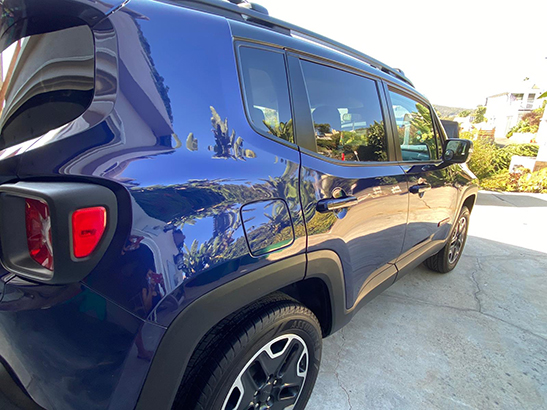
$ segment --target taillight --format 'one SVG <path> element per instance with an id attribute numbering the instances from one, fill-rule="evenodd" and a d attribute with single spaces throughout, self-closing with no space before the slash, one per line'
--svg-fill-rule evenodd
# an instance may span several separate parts
<path id="1" fill-rule="evenodd" d="M 77 258 L 83 258 L 89 256 L 95 249 L 99 243 L 106 229 L 107 215 L 107 210 L 103 207 L 91 207 L 77 210 L 72 214 L 72 235 L 73 255 Z"/>
<path id="2" fill-rule="evenodd" d="M 25 211 L 26 229 L 28 249 L 31 258 L 39 264 L 49 270 L 53 270 L 53 254 L 50 211 L 47 204 L 39 200 L 26 198 L 25 203 Z"/>

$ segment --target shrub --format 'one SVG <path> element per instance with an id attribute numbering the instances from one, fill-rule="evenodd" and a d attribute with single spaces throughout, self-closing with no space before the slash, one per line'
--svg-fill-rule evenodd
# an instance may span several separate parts
<path id="1" fill-rule="evenodd" d="M 508 170 L 504 170 L 502 171 L 483 179 L 480 180 L 480 184 L 482 189 L 493 191 L 518 191 L 518 183 L 520 175 L 510 174 Z"/>
<path id="2" fill-rule="evenodd" d="M 547 167 L 536 172 L 525 174 L 520 177 L 518 185 L 519 191 L 522 192 L 547 193 Z"/>
<path id="3" fill-rule="evenodd" d="M 504 147 L 500 147 L 487 139 L 477 138 L 476 134 L 471 132 L 466 132 L 461 134 L 462 138 L 474 139 L 474 150 L 468 165 L 471 170 L 479 179 L 481 188 L 494 191 L 535 192 L 547 193 L 547 170 L 531 173 L 530 170 L 522 168 L 515 169 L 513 173 L 509 173 L 509 167 L 511 160 L 514 155 L 531 157 L 537 157 L 539 146 L 532 144 L 511 144 Z"/>
<path id="4" fill-rule="evenodd" d="M 502 171 L 508 170 L 511 160 L 514 155 L 532 157 L 536 157 L 539 149 L 537 145 L 531 144 L 511 144 L 501 148 L 485 139 L 478 139 L 474 141 L 474 150 L 469 163 L 469 167 L 479 180 L 487 179 Z"/>
<path id="5" fill-rule="evenodd" d="M 511 159 L 514 155 L 530 157 L 537 157 L 539 146 L 534 144 L 510 144 L 498 150 L 495 157 L 496 165 L 497 169 L 508 169 L 511 161 Z"/>
<path id="6" fill-rule="evenodd" d="M 496 164 L 496 154 L 499 149 L 495 145 L 484 139 L 478 139 L 473 142 L 473 152 L 468 165 L 472 172 L 481 180 L 490 177 L 500 170 Z"/>
<path id="7" fill-rule="evenodd" d="M 542 106 L 534 110 L 523 115 L 519 122 L 507 133 L 507 138 L 509 138 L 515 133 L 537 133 L 540 121 L 543 116 L 547 102 L 545 100 Z"/>

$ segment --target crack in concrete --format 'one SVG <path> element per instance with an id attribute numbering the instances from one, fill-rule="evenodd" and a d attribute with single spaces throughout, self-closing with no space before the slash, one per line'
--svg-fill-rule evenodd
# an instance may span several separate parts
<path id="1" fill-rule="evenodd" d="M 477 303 L 478 311 L 478 312 L 482 314 L 482 306 L 479 296 L 478 298 L 479 293 L 482 293 L 482 290 L 475 276 L 478 270 L 483 271 L 483 269 L 482 265 L 480 261 L 479 257 L 476 258 L 478 266 L 479 269 L 476 269 L 471 272 L 471 278 L 475 285 L 477 289 L 478 290 L 473 293 L 473 295 Z"/>
<path id="2" fill-rule="evenodd" d="M 401 295 L 397 295 L 384 292 L 378 296 L 385 296 L 394 299 L 402 301 L 406 300 L 417 303 L 441 308 L 445 308 L 449 309 L 468 313 L 472 312 L 480 314 L 489 318 L 495 320 L 502 322 L 510 326 L 520 330 L 525 333 L 529 334 L 542 340 L 547 342 L 547 338 L 536 333 L 528 329 L 522 327 L 498 317 L 475 309 L 469 308 L 461 308 L 449 305 L 438 304 L 406 296 Z"/>
<path id="3" fill-rule="evenodd" d="M 334 374 L 337 380 L 339 386 L 345 393 L 346 394 L 349 407 L 350 410 L 354 409 L 353 408 L 351 403 L 351 399 L 349 393 L 342 383 L 339 376 L 338 369 L 340 364 L 342 351 L 345 345 L 345 341 L 344 328 L 342 328 L 339 333 L 343 342 L 340 345 L 340 347 L 337 354 L 337 362 L 334 370 Z"/>

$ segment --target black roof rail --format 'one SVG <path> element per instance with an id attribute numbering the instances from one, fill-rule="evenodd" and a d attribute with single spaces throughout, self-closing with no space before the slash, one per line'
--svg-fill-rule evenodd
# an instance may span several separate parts
<path id="1" fill-rule="evenodd" d="M 196 3 L 214 7 L 239 14 L 253 22 L 258 23 L 262 23 L 268 27 L 276 26 L 288 30 L 292 36 L 301 38 L 321 45 L 328 48 L 336 50 L 366 63 L 414 87 L 413 83 L 403 74 L 402 70 L 393 68 L 355 49 L 311 31 L 275 18 L 268 15 L 267 10 L 263 7 L 245 0 L 178 0 L 179 3 Z"/>

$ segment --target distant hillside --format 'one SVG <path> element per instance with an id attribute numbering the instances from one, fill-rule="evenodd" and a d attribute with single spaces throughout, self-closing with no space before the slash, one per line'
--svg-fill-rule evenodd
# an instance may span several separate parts
<path id="1" fill-rule="evenodd" d="M 475 109 L 453 107 L 449 107 L 445 106 L 437 105 L 434 104 L 434 107 L 440 115 L 441 118 L 445 118 L 454 117 L 458 115 L 461 111 L 468 110 L 472 111 Z"/>

